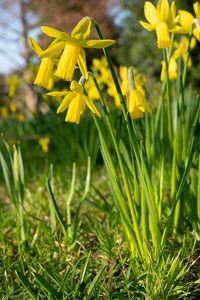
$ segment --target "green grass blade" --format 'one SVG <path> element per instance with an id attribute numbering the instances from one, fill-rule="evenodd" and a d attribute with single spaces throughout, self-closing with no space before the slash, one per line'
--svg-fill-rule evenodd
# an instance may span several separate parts
<path id="1" fill-rule="evenodd" d="M 95 287 L 97 285 L 100 280 L 102 274 L 106 266 L 107 265 L 103 265 L 96 275 L 87 291 L 87 298 L 85 299 L 90 299 L 90 298 Z"/>
<path id="2" fill-rule="evenodd" d="M 25 289 L 30 297 L 35 300 L 37 300 L 38 299 L 37 294 L 38 294 L 36 290 L 26 277 L 25 277 L 23 273 L 18 271 L 15 271 L 17 276 L 19 280 L 22 284 Z"/>
<path id="3" fill-rule="evenodd" d="M 44 290 L 50 294 L 53 298 L 58 299 L 59 294 L 53 286 L 48 282 L 40 275 L 36 273 L 33 273 L 34 277 L 35 277 L 36 281 L 43 289 Z"/>

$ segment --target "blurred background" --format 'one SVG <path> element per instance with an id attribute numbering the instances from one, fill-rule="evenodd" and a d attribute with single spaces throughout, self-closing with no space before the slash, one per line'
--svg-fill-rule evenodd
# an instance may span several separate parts
<path id="1" fill-rule="evenodd" d="M 147 32 L 140 27 L 139 20 L 144 19 L 143 7 L 145 1 L 137 0 L 109 0 L 105 1 L 99 0 L 56 0 L 0 0 L 1 17 L 0 22 L 0 130 L 12 146 L 19 139 L 24 149 L 24 156 L 30 159 L 38 157 L 38 151 L 41 151 L 42 159 L 48 157 L 48 161 L 71 160 L 85 161 L 87 155 L 93 156 L 93 162 L 99 161 L 98 146 L 95 130 L 89 116 L 79 126 L 64 123 L 63 117 L 56 116 L 56 107 L 52 100 L 47 97 L 44 90 L 33 85 L 39 61 L 36 55 L 31 49 L 28 42 L 28 36 L 35 38 L 44 49 L 50 42 L 41 34 L 40 26 L 45 24 L 69 33 L 79 20 L 86 15 L 94 18 L 99 24 L 105 38 L 117 39 L 117 44 L 111 48 L 111 55 L 116 65 L 134 66 L 139 72 L 145 74 L 147 85 L 147 96 L 155 97 L 154 93 L 148 93 L 159 81 L 161 68 L 162 52 L 157 49 L 156 44 L 155 34 Z M 189 74 L 192 89 L 198 90 L 200 86 L 200 69 L 199 65 L 200 55 L 200 47 L 198 43 L 192 51 L 192 58 L 193 64 Z M 186 9 L 193 13 L 193 0 L 176 0 L 177 8 Z M 102 57 L 102 51 L 87 51 L 87 60 L 89 70 L 93 57 Z M 70 136 L 77 136 L 77 142 L 80 146 L 76 146 L 65 154 L 69 147 Z M 62 88 L 62 83 L 54 83 L 57 89 Z M 93 38 L 96 32 L 92 32 Z M 35 151 L 29 151 L 30 147 Z"/>

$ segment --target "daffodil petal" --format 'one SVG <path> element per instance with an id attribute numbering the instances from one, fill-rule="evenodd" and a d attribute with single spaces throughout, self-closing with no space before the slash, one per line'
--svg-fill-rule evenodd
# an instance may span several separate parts
<path id="1" fill-rule="evenodd" d="M 155 26 L 154 26 L 151 24 L 146 22 L 140 21 L 139 20 L 140 25 L 145 29 L 149 31 L 154 31 L 155 30 Z"/>
<path id="2" fill-rule="evenodd" d="M 150 24 L 152 25 L 156 25 L 158 22 L 159 21 L 157 11 L 155 7 L 151 2 L 147 1 L 146 3 L 145 1 L 144 8 L 144 13 L 145 17 Z"/>
<path id="3" fill-rule="evenodd" d="M 157 4 L 157 11 L 158 17 L 161 22 L 166 22 L 168 17 L 169 11 L 169 5 L 168 0 L 159 0 Z"/>
<path id="4" fill-rule="evenodd" d="M 174 28 L 174 26 L 176 15 L 176 8 L 175 1 L 173 1 L 170 7 L 168 17 L 167 22 L 169 29 Z"/>
<path id="5" fill-rule="evenodd" d="M 57 113 L 60 113 L 66 110 L 71 102 L 74 98 L 76 96 L 75 93 L 71 92 L 69 92 L 64 98 L 62 102 L 58 108 L 57 111 Z"/>
<path id="6" fill-rule="evenodd" d="M 41 58 L 49 57 L 59 54 L 59 52 L 61 52 L 64 47 L 65 47 L 66 43 L 65 41 L 60 41 L 62 42 L 59 42 L 56 44 L 52 46 L 51 46 L 42 52 L 39 56 Z"/>
<path id="7" fill-rule="evenodd" d="M 89 40 L 79 41 L 80 46 L 84 47 L 85 48 L 94 48 L 99 49 L 108 47 L 114 44 L 115 42 L 116 44 L 116 41 L 107 39 L 103 39 L 105 40 Z"/>
<path id="8" fill-rule="evenodd" d="M 63 96 L 68 94 L 70 92 L 68 91 L 55 91 L 47 93 L 48 96 L 57 97 Z"/>
<path id="9" fill-rule="evenodd" d="M 71 91 L 81 94 L 83 94 L 83 87 L 78 83 L 74 80 L 73 80 L 70 85 L 70 87 Z"/>
<path id="10" fill-rule="evenodd" d="M 195 14 L 198 20 L 199 19 L 200 21 L 200 3 L 196 1 L 193 5 L 193 7 Z"/>
<path id="11" fill-rule="evenodd" d="M 179 10 L 178 12 L 179 16 L 179 20 L 178 18 L 181 28 L 182 26 L 185 31 L 185 32 L 189 32 L 192 25 L 192 23 L 194 19 L 193 15 L 187 11 L 183 10 Z"/>
<path id="12" fill-rule="evenodd" d="M 94 104 L 87 96 L 83 96 L 85 102 L 89 109 L 95 114 L 100 117 L 101 116 L 98 110 Z"/>
<path id="13" fill-rule="evenodd" d="M 84 40 L 85 39 L 90 35 L 91 29 L 91 18 L 87 17 L 84 17 L 74 28 L 71 33 L 71 36 L 76 39 Z"/>
<path id="14" fill-rule="evenodd" d="M 81 73 L 87 80 L 88 78 L 88 74 L 87 70 L 86 57 L 85 52 L 83 48 L 81 48 L 80 53 L 78 59 L 78 65 Z"/>
<path id="15" fill-rule="evenodd" d="M 57 38 L 61 40 L 71 41 L 71 39 L 69 35 L 64 32 L 53 28 L 48 26 L 41 26 L 41 28 L 42 32 L 51 37 Z"/>
<path id="16" fill-rule="evenodd" d="M 33 51 L 37 53 L 39 56 L 41 54 L 43 50 L 42 49 L 36 41 L 30 37 L 28 39 L 31 47 Z"/>

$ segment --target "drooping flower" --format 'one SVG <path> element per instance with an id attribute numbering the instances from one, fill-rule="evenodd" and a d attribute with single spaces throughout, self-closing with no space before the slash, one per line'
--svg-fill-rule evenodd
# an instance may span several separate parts
<path id="1" fill-rule="evenodd" d="M 174 57 L 171 57 L 169 61 L 168 69 L 169 79 L 172 80 L 176 80 L 177 78 L 177 63 Z M 162 66 L 160 78 L 161 81 L 164 81 L 166 68 L 166 65 L 164 61 L 162 61 L 161 64 Z"/>
<path id="2" fill-rule="evenodd" d="M 52 92 L 48 93 L 49 96 L 59 97 L 60 96 L 64 96 L 64 98 L 57 110 L 57 113 L 60 113 L 68 109 L 65 121 L 73 122 L 79 124 L 80 120 L 80 116 L 81 116 L 86 106 L 95 114 L 100 117 L 100 114 L 93 102 L 84 94 L 84 91 L 83 86 L 74 80 L 73 80 L 70 85 L 70 91 Z"/>
<path id="3" fill-rule="evenodd" d="M 133 119 L 137 119 L 142 118 L 145 111 L 150 112 L 151 112 L 151 109 L 145 99 L 144 93 L 139 86 L 137 87 L 134 80 L 134 76 L 133 71 L 131 66 L 128 70 L 129 86 L 127 94 L 127 109 L 130 114 L 132 120 Z"/>
<path id="4" fill-rule="evenodd" d="M 42 58 L 39 66 L 37 75 L 35 79 L 34 84 L 39 85 L 37 86 L 43 87 L 49 90 L 52 88 L 52 75 L 54 64 L 54 59 L 51 57 L 47 57 L 49 58 Z M 36 52 L 39 57 L 42 52 L 43 52 L 42 48 L 39 45 L 35 40 L 29 37 L 29 41 L 30 45 L 34 52 Z M 53 44 L 52 42 L 51 46 Z"/>
<path id="5" fill-rule="evenodd" d="M 170 37 L 169 32 L 174 31 L 175 26 L 176 22 L 176 9 L 174 0 L 169 8 L 169 5 L 168 0 L 159 0 L 156 7 L 150 2 L 149 1 L 145 2 L 144 9 L 144 14 L 146 18 L 149 23 L 141 21 L 140 22 L 143 28 L 144 28 L 149 31 L 156 31 L 157 39 L 157 44 L 158 48 L 163 49 L 169 48 L 170 44 Z"/>
<path id="6" fill-rule="evenodd" d="M 45 34 L 51 37 L 56 38 L 58 42 L 54 43 L 56 44 L 50 47 L 40 54 L 40 58 L 45 58 L 50 57 L 53 55 L 58 55 L 63 49 L 58 65 L 55 75 L 67 81 L 71 81 L 77 64 L 79 68 L 82 75 L 87 79 L 88 77 L 86 59 L 84 48 L 98 48 L 96 49 L 104 48 L 110 46 L 116 42 L 113 40 L 87 40 L 91 30 L 91 19 L 88 17 L 84 17 L 75 27 L 72 31 L 70 35 L 66 34 L 66 33 L 47 26 L 42 26 L 41 29 Z"/>
<path id="7" fill-rule="evenodd" d="M 195 17 L 190 13 L 187 11 L 183 10 L 179 10 L 178 13 L 178 20 L 179 24 L 176 28 L 176 32 L 179 33 L 185 34 L 189 33 L 193 24 L 194 24 L 193 33 L 193 34 L 198 41 L 200 41 L 200 4 L 199 2 L 195 2 L 193 5 L 194 13 L 195 13 Z"/>

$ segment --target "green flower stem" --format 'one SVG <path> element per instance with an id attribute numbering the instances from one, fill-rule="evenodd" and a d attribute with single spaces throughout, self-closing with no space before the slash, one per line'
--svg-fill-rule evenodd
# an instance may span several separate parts
<path id="1" fill-rule="evenodd" d="M 124 167 L 121 155 L 119 148 L 114 131 L 107 111 L 106 106 L 104 99 L 104 98 L 100 89 L 97 81 L 95 77 L 93 75 L 93 78 L 94 82 L 99 94 L 101 103 L 104 109 L 106 120 L 107 126 L 111 136 L 115 149 L 119 163 L 120 168 L 122 175 L 123 180 L 128 201 L 128 203 L 131 215 L 134 228 L 141 254 L 142 257 L 144 257 L 144 251 L 143 247 L 141 234 L 139 228 L 139 224 L 138 226 L 136 214 L 131 195 L 131 193 L 127 178 Z"/>
<path id="2" fill-rule="evenodd" d="M 171 103 L 170 86 L 169 73 L 169 69 L 168 71 L 169 66 L 167 54 L 166 50 L 163 51 L 164 60 L 166 68 L 166 84 L 167 100 L 167 109 L 168 125 L 168 132 L 170 145 L 172 145 L 172 120 Z"/>

